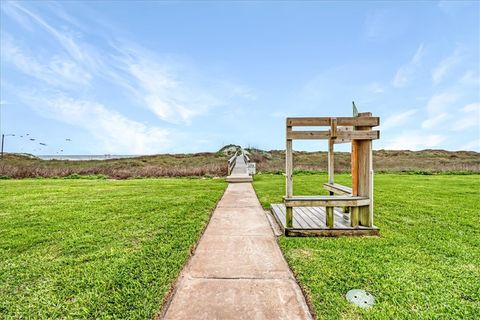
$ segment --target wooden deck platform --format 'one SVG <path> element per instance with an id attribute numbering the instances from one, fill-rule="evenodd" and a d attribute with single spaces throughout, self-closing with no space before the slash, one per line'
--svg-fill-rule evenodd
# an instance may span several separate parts
<path id="1" fill-rule="evenodd" d="M 321 236 L 325 237 L 348 236 L 379 236 L 379 230 L 376 226 L 370 227 L 365 227 L 361 226 L 354 228 L 350 227 L 350 222 L 348 215 L 344 215 L 341 208 L 335 208 L 334 213 L 334 228 L 328 228 L 326 225 L 326 213 L 324 207 L 293 207 L 293 228 L 286 228 L 285 223 L 285 218 L 286 212 L 284 204 L 271 204 L 271 210 L 274 217 L 286 236 Z"/>

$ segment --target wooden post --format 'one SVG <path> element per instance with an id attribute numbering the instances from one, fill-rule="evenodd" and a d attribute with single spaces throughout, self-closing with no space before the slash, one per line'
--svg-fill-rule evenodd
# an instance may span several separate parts
<path id="1" fill-rule="evenodd" d="M 352 185 L 352 196 L 357 196 L 358 194 L 358 145 L 357 140 L 352 140 L 351 143 L 351 163 Z M 354 102 L 353 100 L 352 103 L 352 109 L 353 117 L 358 117 L 358 111 Z M 353 130 L 355 130 L 356 129 L 354 125 Z"/>
<path id="2" fill-rule="evenodd" d="M 328 228 L 333 228 L 334 226 L 334 207 L 326 207 L 326 224 Z"/>
<path id="3" fill-rule="evenodd" d="M 357 196 L 358 194 L 358 144 L 358 140 L 352 140 L 351 159 L 351 165 L 352 185 L 352 196 Z"/>
<path id="4" fill-rule="evenodd" d="M 328 182 L 332 184 L 334 183 L 334 144 L 337 133 L 337 119 L 335 118 L 331 118 L 330 121 L 330 127 L 331 125 L 329 142 L 328 157 Z M 329 194 L 334 196 L 334 192 L 330 191 Z"/>
<path id="5" fill-rule="evenodd" d="M 293 171 L 293 150 L 292 139 L 287 138 L 286 141 L 286 197 L 293 197 L 293 181 L 292 177 Z M 293 207 L 286 207 L 286 227 L 290 229 L 293 225 Z M 288 133 L 292 131 L 292 127 L 288 125 L 288 120 L 287 118 L 286 130 L 288 138 Z"/>
<path id="6" fill-rule="evenodd" d="M 371 201 L 372 191 L 372 140 L 354 140 L 356 148 L 357 166 L 356 178 L 357 184 L 357 190 L 355 195 L 369 197 Z M 373 219 L 371 219 L 370 205 L 359 208 L 359 225 L 371 227 L 373 224 Z M 371 130 L 371 127 L 357 126 L 355 130 Z M 371 116 L 371 113 L 367 112 L 358 114 L 359 117 L 367 117 Z M 354 143 L 352 141 L 352 152 Z M 353 171 L 352 173 L 352 184 L 353 182 Z M 352 161 L 353 163 L 353 156 Z M 352 190 L 353 192 L 353 185 Z"/>
<path id="7" fill-rule="evenodd" d="M 332 184 L 334 183 L 334 141 L 333 139 L 329 139 L 328 159 L 328 182 Z M 330 195 L 333 195 L 333 193 L 334 192 L 330 191 Z"/>
<path id="8" fill-rule="evenodd" d="M 370 201 L 369 210 L 369 223 L 372 227 L 373 225 L 373 210 L 374 206 L 373 205 L 374 201 L 374 196 L 373 189 L 374 191 L 373 182 L 374 172 L 372 169 L 370 172 L 370 178 L 369 176 L 370 184 L 369 197 Z M 371 168 L 373 168 L 373 166 L 371 163 Z M 374 156 L 371 156 L 371 160 L 373 157 Z"/>
<path id="9" fill-rule="evenodd" d="M 359 223 L 359 207 L 352 207 L 351 210 L 351 227 L 358 227 Z"/>

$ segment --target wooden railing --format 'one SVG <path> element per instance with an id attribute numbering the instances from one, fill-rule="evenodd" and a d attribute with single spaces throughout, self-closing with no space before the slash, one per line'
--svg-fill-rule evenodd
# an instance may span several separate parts
<path id="1" fill-rule="evenodd" d="M 245 163 L 248 164 L 250 162 L 250 158 L 248 156 L 244 151 L 242 148 L 242 155 L 244 158 Z"/>
<path id="2" fill-rule="evenodd" d="M 237 150 L 234 155 L 228 160 L 228 176 L 230 176 L 233 169 L 235 165 L 238 152 Z"/>

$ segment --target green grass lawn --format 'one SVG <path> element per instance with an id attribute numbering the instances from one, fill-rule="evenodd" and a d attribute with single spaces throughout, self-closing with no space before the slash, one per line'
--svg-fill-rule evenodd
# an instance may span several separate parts
<path id="1" fill-rule="evenodd" d="M 0 180 L 0 319 L 88 318 L 149 319 L 157 313 L 172 283 L 176 278 L 189 255 L 190 250 L 197 240 L 209 217 L 210 213 L 221 196 L 225 187 L 224 180 L 204 179 L 150 179 L 117 181 L 107 180 L 38 179 L 34 180 Z"/>
<path id="2" fill-rule="evenodd" d="M 280 245 L 290 265 L 301 284 L 306 290 L 319 319 L 480 319 L 480 175 L 406 175 L 380 174 L 375 177 L 375 223 L 381 230 L 381 238 L 304 238 L 280 237 Z M 281 203 L 281 198 L 284 193 L 284 177 L 280 175 L 257 175 L 253 184 L 264 208 L 268 208 L 271 203 Z M 321 185 L 328 179 L 324 174 L 301 174 L 294 176 L 294 194 L 301 195 L 326 194 Z M 346 292 L 353 288 L 365 289 L 376 296 L 376 304 L 372 309 L 364 310 L 350 305 L 344 298 Z M 339 175 L 335 182 L 348 184 L 350 178 L 346 175 Z"/>

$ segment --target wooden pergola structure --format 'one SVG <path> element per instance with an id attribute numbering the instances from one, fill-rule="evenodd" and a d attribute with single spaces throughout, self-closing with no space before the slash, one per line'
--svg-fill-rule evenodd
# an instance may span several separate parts
<path id="1" fill-rule="evenodd" d="M 311 235 L 328 236 L 351 235 L 378 235 L 379 230 L 373 224 L 373 176 L 372 153 L 372 140 L 379 139 L 379 131 L 371 129 L 379 124 L 379 117 L 373 117 L 370 112 L 359 113 L 353 104 L 353 117 L 330 117 L 286 118 L 286 193 L 283 204 L 272 204 L 272 211 L 286 235 Z M 303 196 L 293 194 L 293 140 L 306 140 L 317 139 L 328 140 L 328 182 L 322 186 L 330 192 L 329 196 Z M 340 143 L 352 143 L 351 154 L 352 188 L 334 182 L 334 145 Z M 321 131 L 310 130 L 306 131 L 294 130 L 294 127 L 324 127 L 329 126 L 329 130 Z"/>

